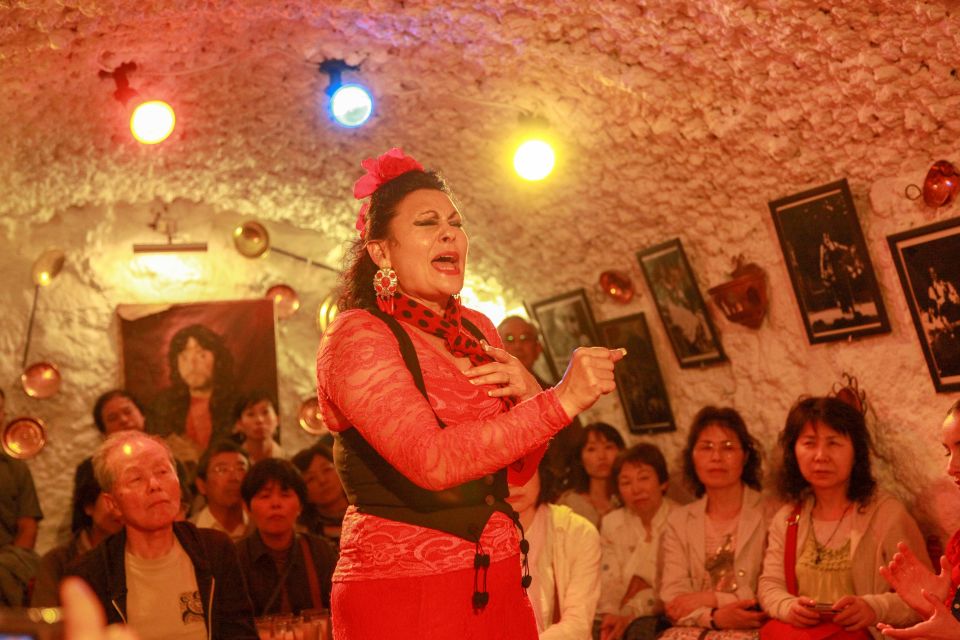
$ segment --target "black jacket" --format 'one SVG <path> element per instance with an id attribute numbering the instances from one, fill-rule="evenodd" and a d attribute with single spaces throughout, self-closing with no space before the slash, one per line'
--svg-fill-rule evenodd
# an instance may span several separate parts
<path id="1" fill-rule="evenodd" d="M 235 548 L 227 534 L 209 529 L 199 529 L 189 522 L 174 522 L 174 534 L 193 564 L 197 583 L 203 605 L 205 621 L 209 640 L 259 640 L 253 621 L 253 609 L 245 588 Z M 126 598 L 127 592 L 124 559 L 126 532 L 122 530 L 76 560 L 67 567 L 66 574 L 79 576 L 89 583 L 103 605 L 109 624 L 126 622 Z"/>

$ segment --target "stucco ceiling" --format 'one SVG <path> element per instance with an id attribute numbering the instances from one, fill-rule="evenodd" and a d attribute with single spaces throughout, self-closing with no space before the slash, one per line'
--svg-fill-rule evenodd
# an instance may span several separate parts
<path id="1" fill-rule="evenodd" d="M 960 21 L 953 1 L 661 0 L 542 0 L 476 2 L 195 0 L 0 0 L 0 231 L 12 239 L 27 225 L 81 205 L 187 198 L 226 211 L 319 231 L 338 243 L 352 236 L 357 206 L 349 194 L 362 158 L 398 145 L 447 175 L 464 204 L 472 236 L 471 270 L 528 298 L 591 282 L 602 268 L 626 266 L 638 248 L 677 235 L 719 263 L 737 251 L 771 254 L 767 200 L 845 176 L 861 199 L 878 176 L 899 174 L 956 150 Z M 139 65 L 130 82 L 144 96 L 163 97 L 177 108 L 178 126 L 171 140 L 150 149 L 132 141 L 111 81 L 98 75 L 127 60 Z M 322 114 L 325 77 L 316 64 L 335 57 L 356 65 L 377 99 L 375 118 L 359 131 L 338 130 Z M 507 159 L 524 117 L 545 119 L 559 143 L 560 165 L 548 182 L 523 185 L 513 177 Z"/>

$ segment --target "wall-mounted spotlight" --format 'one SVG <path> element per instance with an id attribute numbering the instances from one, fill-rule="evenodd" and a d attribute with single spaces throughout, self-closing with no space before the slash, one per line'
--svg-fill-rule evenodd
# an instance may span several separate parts
<path id="1" fill-rule="evenodd" d="M 111 72 L 101 70 L 98 75 L 102 78 L 112 78 L 115 82 L 116 90 L 113 94 L 114 98 L 126 107 L 132 100 L 139 103 L 132 111 L 129 124 L 131 132 L 135 139 L 144 144 L 156 144 L 166 139 L 173 131 L 176 120 L 173 108 L 167 103 L 160 100 L 142 101 L 138 92 L 130 86 L 127 74 L 137 70 L 137 65 L 132 62 L 125 62 Z"/>
<path id="2" fill-rule="evenodd" d="M 345 71 L 358 71 L 359 67 L 346 64 L 343 60 L 334 59 L 325 61 L 319 65 L 319 72 L 329 74 L 330 81 L 325 93 L 329 98 L 329 112 L 334 121 L 341 126 L 349 128 L 356 128 L 366 123 L 372 114 L 373 106 L 373 100 L 369 91 L 362 85 L 355 83 L 343 84 L 341 74 Z"/>

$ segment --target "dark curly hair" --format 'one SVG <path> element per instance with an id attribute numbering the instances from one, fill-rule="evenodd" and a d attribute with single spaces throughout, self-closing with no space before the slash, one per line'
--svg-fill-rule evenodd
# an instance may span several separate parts
<path id="1" fill-rule="evenodd" d="M 742 417 L 734 408 L 726 407 L 704 406 L 695 416 L 691 425 L 686 444 L 682 454 L 684 479 L 697 497 L 702 497 L 707 489 L 697 475 L 693 459 L 693 450 L 701 434 L 708 426 L 715 425 L 733 432 L 736 436 L 745 455 L 741 479 L 744 484 L 757 491 L 762 491 L 762 477 L 760 448 L 757 442 L 750 434 Z"/>
<path id="2" fill-rule="evenodd" d="M 871 460 L 872 441 L 862 414 L 850 405 L 834 397 L 809 397 L 800 399 L 791 409 L 787 417 L 785 426 L 779 437 L 779 443 L 783 456 L 783 466 L 779 483 L 782 496 L 794 501 L 800 501 L 810 493 L 810 484 L 801 473 L 794 448 L 806 424 L 822 424 L 850 438 L 854 451 L 854 460 L 848 484 L 847 497 L 863 506 L 869 501 L 876 491 L 876 481 L 872 475 Z"/>
<path id="3" fill-rule="evenodd" d="M 354 240 L 344 259 L 345 266 L 340 278 L 340 290 L 336 306 L 341 310 L 374 308 L 376 304 L 376 297 L 372 284 L 374 276 L 378 268 L 367 251 L 367 242 L 371 240 L 380 240 L 388 238 L 390 234 L 389 226 L 396 214 L 397 207 L 404 198 L 413 191 L 424 189 L 440 191 L 453 198 L 450 188 L 445 181 L 437 172 L 414 170 L 403 174 L 381 185 L 370 198 L 370 206 L 366 216 L 366 228 L 365 237 Z"/>
<path id="4" fill-rule="evenodd" d="M 564 481 L 564 488 L 572 490 L 578 493 L 584 493 L 589 492 L 590 480 L 582 461 L 582 453 L 592 433 L 598 438 L 615 444 L 621 452 L 625 447 L 625 442 L 617 429 L 608 423 L 600 422 L 594 422 L 584 427 L 581 432 L 576 446 L 571 450 L 569 459 L 568 474 Z"/>

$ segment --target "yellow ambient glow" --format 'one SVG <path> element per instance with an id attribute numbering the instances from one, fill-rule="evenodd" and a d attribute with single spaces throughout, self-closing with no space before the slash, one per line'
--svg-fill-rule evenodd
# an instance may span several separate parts
<path id="1" fill-rule="evenodd" d="M 518 175 L 522 178 L 529 181 L 538 181 L 547 177 L 553 169 L 555 164 L 555 154 L 550 144 L 543 140 L 536 139 L 523 142 L 517 149 L 514 156 L 514 167 Z"/>

